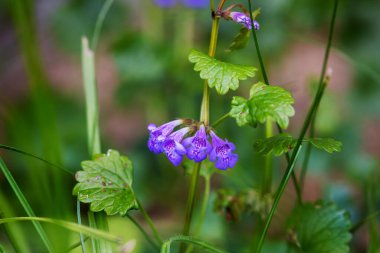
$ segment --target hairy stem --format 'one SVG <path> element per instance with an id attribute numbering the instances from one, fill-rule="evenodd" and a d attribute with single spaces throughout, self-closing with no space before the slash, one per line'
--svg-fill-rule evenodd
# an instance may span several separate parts
<path id="1" fill-rule="evenodd" d="M 190 185 L 188 197 L 187 201 L 185 221 L 183 231 L 183 235 L 189 235 L 192 218 L 195 204 L 196 200 L 196 191 L 198 183 L 200 169 L 201 163 L 195 163 L 194 168 Z M 207 127 L 209 124 L 209 97 L 210 93 L 207 81 L 205 79 L 204 85 L 200 116 L 200 122 L 203 122 Z M 212 26 L 211 35 L 208 54 L 211 58 L 215 56 L 218 34 L 220 17 L 213 15 L 212 18 Z M 213 0 L 210 0 L 210 4 L 211 12 L 214 13 L 214 5 Z M 185 246 L 183 243 L 180 248 L 180 252 L 185 252 Z M 217 9 L 222 9 L 224 1 L 222 0 Z"/>

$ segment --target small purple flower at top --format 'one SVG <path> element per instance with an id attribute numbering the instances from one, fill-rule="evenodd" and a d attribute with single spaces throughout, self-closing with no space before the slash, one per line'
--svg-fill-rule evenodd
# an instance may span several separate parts
<path id="1" fill-rule="evenodd" d="M 183 144 L 187 149 L 187 156 L 190 160 L 194 160 L 196 162 L 200 162 L 205 159 L 212 149 L 212 147 L 208 140 L 208 139 L 204 125 L 201 125 L 199 129 L 194 136 L 186 138 L 183 142 Z"/>
<path id="2" fill-rule="evenodd" d="M 245 14 L 240 12 L 231 12 L 230 14 L 229 12 L 229 17 L 234 21 L 245 26 L 248 30 L 252 29 L 251 19 Z M 253 21 L 254 25 L 254 29 L 256 30 L 259 30 L 260 26 L 258 22 L 255 20 Z"/>
<path id="3" fill-rule="evenodd" d="M 213 148 L 210 154 L 210 161 L 215 162 L 215 167 L 221 170 L 226 170 L 226 169 L 234 167 L 238 159 L 238 155 L 232 153 L 235 149 L 235 145 L 227 140 L 224 141 L 220 138 L 212 131 L 210 131 L 212 142 Z"/>
<path id="4" fill-rule="evenodd" d="M 180 125 L 184 122 L 182 119 L 178 119 L 167 123 L 162 125 L 158 127 L 154 124 L 150 124 L 148 125 L 148 129 L 150 132 L 150 137 L 148 141 L 148 149 L 156 154 L 163 152 L 162 145 L 166 137 L 173 132 L 174 128 Z"/>
<path id="5" fill-rule="evenodd" d="M 162 145 L 162 147 L 163 151 L 171 162 L 176 166 L 178 166 L 181 162 L 182 161 L 183 157 L 186 153 L 186 149 L 185 148 L 181 143 L 182 140 L 185 135 L 190 131 L 190 127 L 185 127 L 169 135 L 164 141 Z"/>

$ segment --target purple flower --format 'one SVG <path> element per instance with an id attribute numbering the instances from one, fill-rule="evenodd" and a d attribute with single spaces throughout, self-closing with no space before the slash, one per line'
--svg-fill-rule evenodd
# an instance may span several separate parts
<path id="1" fill-rule="evenodd" d="M 163 151 L 171 162 L 176 166 L 180 164 L 182 160 L 184 155 L 186 154 L 186 150 L 184 146 L 180 143 L 185 135 L 190 131 L 190 127 L 185 127 L 173 133 L 166 138 L 163 143 L 162 146 Z"/>
<path id="2" fill-rule="evenodd" d="M 245 14 L 240 12 L 231 12 L 230 14 L 229 12 L 229 17 L 234 21 L 245 26 L 248 30 L 252 29 L 251 19 Z M 254 29 L 256 30 L 259 30 L 260 26 L 258 22 L 255 20 L 253 21 L 254 25 Z"/>
<path id="3" fill-rule="evenodd" d="M 204 125 L 201 125 L 199 129 L 193 137 L 186 138 L 183 142 L 183 144 L 187 149 L 187 156 L 190 160 L 194 160 L 196 162 L 200 162 L 205 159 L 206 159 L 212 148 L 211 144 L 209 143 L 208 139 Z"/>
<path id="4" fill-rule="evenodd" d="M 150 124 L 148 125 L 148 129 L 150 132 L 150 137 L 148 141 L 148 149 L 156 154 L 163 152 L 162 145 L 166 137 L 173 132 L 174 128 L 179 125 L 183 123 L 183 119 L 179 119 L 167 123 L 162 125 L 158 127 L 154 124 Z"/>
<path id="5" fill-rule="evenodd" d="M 235 145 L 227 140 L 224 141 L 220 138 L 212 131 L 210 131 L 212 142 L 213 148 L 210 154 L 210 161 L 215 162 L 215 167 L 222 170 L 226 170 L 228 168 L 232 168 L 236 163 L 238 159 L 238 155 L 231 152 L 235 150 Z"/>

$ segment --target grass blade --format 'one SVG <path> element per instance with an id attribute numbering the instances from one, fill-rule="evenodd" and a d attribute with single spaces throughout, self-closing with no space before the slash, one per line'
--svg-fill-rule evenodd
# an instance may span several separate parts
<path id="1" fill-rule="evenodd" d="M 7 180 L 11 186 L 18 199 L 29 217 L 35 217 L 35 214 L 27 200 L 11 174 L 3 160 L 0 157 L 0 168 L 4 174 Z M 49 239 L 48 238 L 46 233 L 40 223 L 35 220 L 34 219 L 33 224 L 45 246 L 49 252 L 54 252 L 52 245 Z M 7 218 L 10 219 L 12 218 Z"/>
<path id="2" fill-rule="evenodd" d="M 114 235 L 110 234 L 110 233 L 95 229 L 72 222 L 61 220 L 49 218 L 39 217 L 13 217 L 11 218 L 6 218 L 0 219 L 0 224 L 19 221 L 30 221 L 40 223 L 38 222 L 43 222 L 50 223 L 55 225 L 60 226 L 68 230 L 79 233 L 82 233 L 86 235 L 111 242 L 119 244 L 122 244 L 122 240 L 121 237 Z"/>

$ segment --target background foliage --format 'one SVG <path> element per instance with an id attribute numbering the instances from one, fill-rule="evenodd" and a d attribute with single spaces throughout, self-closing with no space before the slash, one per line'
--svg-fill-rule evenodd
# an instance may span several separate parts
<path id="1" fill-rule="evenodd" d="M 210 21 L 208 9 L 191 9 L 181 5 L 171 9 L 161 9 L 150 0 L 116 1 L 111 8 L 102 31 L 96 55 L 103 151 L 112 148 L 122 151 L 134 164 L 134 191 L 145 205 L 165 237 L 180 232 L 186 194 L 184 168 L 175 168 L 162 156 L 154 156 L 146 147 L 148 132 L 146 127 L 149 122 L 163 123 L 177 117 L 198 118 L 203 82 L 193 70 L 193 64 L 186 60 L 190 49 L 207 52 Z M 80 66 L 81 35 L 91 36 L 103 0 L 39 1 L 6 0 L 0 2 L 0 143 L 17 147 L 63 166 L 73 172 L 80 170 L 80 162 L 88 159 L 86 136 L 86 125 Z M 312 201 L 322 198 L 336 202 L 339 209 L 347 209 L 354 223 L 373 210 L 378 210 L 380 205 L 380 192 L 375 186 L 379 184 L 380 130 L 380 37 L 379 2 L 367 0 L 360 1 L 346 0 L 340 4 L 330 64 L 334 72 L 318 113 L 316 132 L 319 137 L 333 137 L 343 143 L 342 152 L 332 155 L 313 149 L 304 191 L 305 199 Z M 296 137 L 315 88 L 316 79 L 320 70 L 332 1 L 275 0 L 254 2 L 254 8 L 261 7 L 259 38 L 272 83 L 290 90 L 294 94 L 296 115 L 290 120 L 289 131 Z M 0 149 L 1 155 L 38 216 L 58 218 L 75 221 L 75 197 L 70 193 L 75 183 L 74 176 L 35 160 Z M 234 118 L 229 119 L 220 130 L 222 136 L 226 136 L 236 144 L 240 160 L 234 169 L 213 178 L 212 189 L 229 187 L 238 192 L 259 187 L 265 157 L 255 152 L 253 142 L 263 136 L 264 128 L 237 128 Z M 244 214 L 239 222 L 226 221 L 225 216 L 214 212 L 210 202 L 201 236 L 230 251 L 239 247 L 243 253 L 249 249 L 254 222 L 249 214 Z M 27 245 L 33 245 L 34 252 L 41 252 L 43 245 L 36 237 L 32 223 L 21 223 L 0 227 L 0 244 L 11 252 L 26 252 Z M 252 41 L 241 51 L 225 52 L 240 28 L 230 22 L 222 22 L 216 55 L 219 60 L 254 66 L 258 64 Z M 270 241 L 264 247 L 263 252 L 286 252 L 286 245 L 279 242 L 288 232 L 284 230 L 285 218 L 293 206 L 295 195 L 290 185 L 269 234 Z M 213 90 L 211 102 L 211 122 L 228 112 L 232 96 L 246 97 L 252 84 L 258 82 L 258 76 L 239 83 L 241 88 L 222 98 Z M 369 245 L 366 238 L 379 236 L 379 223 L 372 223 L 355 233 L 351 244 L 353 252 L 377 252 L 380 244 L 373 239 Z M 110 219 L 110 229 L 126 239 L 135 238 L 139 242 L 135 252 L 149 252 L 150 248 L 129 220 L 115 216 Z M 2 173 L 0 179 L 0 213 L 2 217 L 25 216 Z M 77 235 L 51 225 L 43 224 L 54 245 L 61 249 L 78 241 Z M 6 230 L 14 230 L 18 236 L 17 240 L 6 237 Z M 277 158 L 275 168 L 284 168 L 284 161 Z M 274 175 L 277 180 L 283 171 L 277 170 Z M 216 199 L 216 193 L 212 193 L 211 200 Z M 238 232 L 243 236 L 235 237 Z"/>

